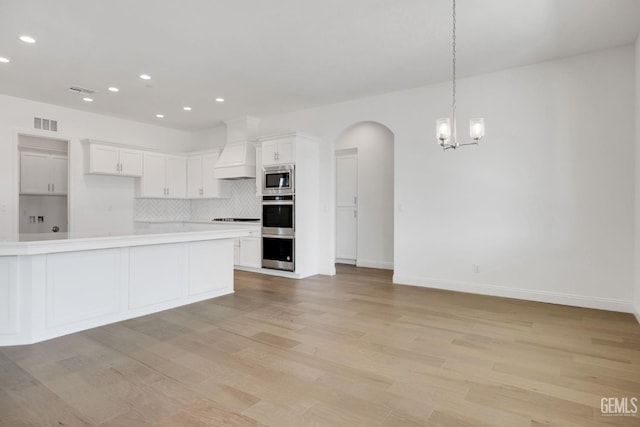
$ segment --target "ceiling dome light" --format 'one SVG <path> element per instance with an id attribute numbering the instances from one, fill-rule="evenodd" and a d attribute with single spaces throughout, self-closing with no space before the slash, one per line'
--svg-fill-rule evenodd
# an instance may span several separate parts
<path id="1" fill-rule="evenodd" d="M 141 74 L 139 77 L 144 80 L 149 80 L 152 78 L 149 75 L 145 74 Z"/>
<path id="2" fill-rule="evenodd" d="M 182 108 L 184 109 L 182 110 L 188 111 L 192 111 L 192 108 L 188 106 L 186 106 Z"/>
<path id="3" fill-rule="evenodd" d="M 156 114 L 156 117 L 159 118 L 164 118 L 164 115 L 162 114 Z"/>
<path id="4" fill-rule="evenodd" d="M 224 98 L 219 98 L 221 97 L 215 99 L 215 101 L 219 103 L 223 103 L 225 101 Z"/>
<path id="5" fill-rule="evenodd" d="M 112 92 L 119 92 L 119 89 L 116 87 L 112 87 L 114 86 L 108 88 L 108 90 Z"/>
<path id="6" fill-rule="evenodd" d="M 33 37 L 26 35 L 22 35 L 21 37 L 20 35 L 20 40 L 24 42 L 29 44 L 33 44 L 37 42 L 36 41 Z"/>
<path id="7" fill-rule="evenodd" d="M 88 102 L 93 102 L 93 99 L 89 97 L 85 97 L 81 99 L 83 99 L 83 101 Z"/>
<path id="8" fill-rule="evenodd" d="M 4 57 L 0 57 L 0 63 L 9 63 L 10 61 L 9 59 Z"/>

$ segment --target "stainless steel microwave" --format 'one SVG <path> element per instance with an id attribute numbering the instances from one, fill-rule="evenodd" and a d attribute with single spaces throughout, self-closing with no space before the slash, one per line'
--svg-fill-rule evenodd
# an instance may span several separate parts
<path id="1" fill-rule="evenodd" d="M 272 194 L 276 195 L 289 194 L 295 194 L 295 166 L 290 164 L 288 165 L 266 166 L 263 169 L 263 177 L 262 186 L 263 194 L 268 195 Z"/>

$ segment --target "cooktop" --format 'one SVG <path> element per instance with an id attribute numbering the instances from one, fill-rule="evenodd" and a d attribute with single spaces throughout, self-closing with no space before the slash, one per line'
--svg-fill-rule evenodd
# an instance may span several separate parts
<path id="1" fill-rule="evenodd" d="M 258 218 L 215 218 L 211 220 L 214 221 L 219 221 L 238 222 L 258 222 L 261 220 Z"/>

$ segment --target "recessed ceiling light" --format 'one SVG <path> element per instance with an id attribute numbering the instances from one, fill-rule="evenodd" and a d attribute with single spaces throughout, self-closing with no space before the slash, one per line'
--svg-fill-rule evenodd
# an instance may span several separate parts
<path id="1" fill-rule="evenodd" d="M 162 114 L 156 114 L 156 117 L 159 118 L 164 118 L 164 115 Z"/>
<path id="2" fill-rule="evenodd" d="M 191 111 L 192 109 L 192 107 L 186 106 L 182 108 L 184 109 L 183 110 L 187 111 Z"/>
<path id="3" fill-rule="evenodd" d="M 20 40 L 24 42 L 29 44 L 33 44 L 37 42 L 36 41 L 33 37 L 26 35 L 22 35 L 21 37 L 20 35 Z"/>
<path id="4" fill-rule="evenodd" d="M 119 92 L 119 89 L 116 87 L 109 87 L 108 90 L 112 92 Z"/>
<path id="5" fill-rule="evenodd" d="M 225 101 L 224 98 L 216 98 L 215 101 L 219 103 L 221 103 Z"/>
<path id="6" fill-rule="evenodd" d="M 149 80 L 152 78 L 149 75 L 145 74 L 141 74 L 139 77 L 144 80 Z"/>
<path id="7" fill-rule="evenodd" d="M 83 101 L 88 102 L 93 102 L 93 99 L 89 97 L 85 97 L 81 99 L 83 99 Z"/>
<path id="8" fill-rule="evenodd" d="M 4 57 L 0 57 L 0 63 L 9 63 L 10 61 L 9 59 Z"/>

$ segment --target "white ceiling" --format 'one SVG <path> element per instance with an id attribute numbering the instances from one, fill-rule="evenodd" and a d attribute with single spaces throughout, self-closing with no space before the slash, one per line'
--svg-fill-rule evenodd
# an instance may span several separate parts
<path id="1" fill-rule="evenodd" d="M 223 120 L 245 114 L 268 115 L 428 84 L 451 78 L 451 0 L 29 0 L 0 0 L 0 55 L 12 59 L 10 64 L 0 64 L 0 93 L 181 129 L 200 129 L 215 126 Z M 457 0 L 458 18 L 458 76 L 466 76 L 634 42 L 640 29 L 640 0 Z M 96 90 L 93 104 L 83 102 L 80 96 L 66 91 L 72 84 Z M 36 45 L 26 45 L 17 38 L 26 33 L 37 39 Z M 137 76 L 147 72 L 153 79 L 146 83 Z M 121 89 L 116 95 L 106 90 L 111 84 Z M 225 97 L 226 103 L 215 103 L 215 97 Z M 184 104 L 193 107 L 193 112 L 182 111 Z M 156 119 L 156 113 L 165 113 L 165 119 Z"/>

